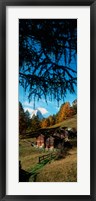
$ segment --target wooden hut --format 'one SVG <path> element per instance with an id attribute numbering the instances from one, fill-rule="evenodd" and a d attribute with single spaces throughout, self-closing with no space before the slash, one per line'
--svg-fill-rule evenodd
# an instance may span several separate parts
<path id="1" fill-rule="evenodd" d="M 54 137 L 51 136 L 47 138 L 45 143 L 46 149 L 49 149 L 53 150 L 54 148 Z"/>
<path id="2" fill-rule="evenodd" d="M 40 134 L 37 138 L 36 141 L 37 147 L 43 148 L 44 146 L 44 135 Z"/>

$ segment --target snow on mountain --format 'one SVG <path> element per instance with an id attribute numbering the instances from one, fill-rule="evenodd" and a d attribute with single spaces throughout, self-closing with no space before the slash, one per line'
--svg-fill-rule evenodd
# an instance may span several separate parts
<path id="1" fill-rule="evenodd" d="M 35 116 L 37 116 L 40 120 L 44 118 L 40 110 L 39 109 L 35 109 L 32 113 L 32 117 Z"/>

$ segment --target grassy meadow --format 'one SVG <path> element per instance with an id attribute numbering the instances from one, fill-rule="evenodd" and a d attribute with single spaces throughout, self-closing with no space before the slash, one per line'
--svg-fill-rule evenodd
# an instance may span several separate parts
<path id="1" fill-rule="evenodd" d="M 34 138 L 28 138 L 26 139 L 20 139 L 19 142 L 19 160 L 21 161 L 22 169 L 26 171 L 28 173 L 30 173 L 30 176 L 28 180 L 30 182 L 34 181 L 37 182 L 76 182 L 77 180 L 77 148 L 76 143 L 77 145 L 77 139 L 71 139 L 71 143 L 73 146 L 72 148 L 68 150 L 63 158 L 57 160 L 57 158 L 53 158 L 53 160 L 49 161 L 45 161 L 47 162 L 43 164 L 39 164 L 39 157 L 47 154 L 51 152 L 50 151 L 46 151 L 42 149 L 33 147 L 31 145 L 32 142 L 35 142 L 36 139 Z M 74 117 L 59 124 L 61 126 L 65 126 L 70 127 L 74 125 L 75 129 L 76 127 L 76 114 Z M 54 153 L 56 153 L 56 157 L 58 154 L 58 150 L 54 149 Z M 35 176 L 35 181 L 34 178 L 34 174 Z M 54 126 L 58 126 L 58 123 L 57 125 Z"/>
<path id="2" fill-rule="evenodd" d="M 75 115 L 69 119 L 65 120 L 60 123 L 54 125 L 49 128 L 54 128 L 59 126 L 62 127 L 67 127 L 76 128 L 77 130 L 77 115 Z"/>

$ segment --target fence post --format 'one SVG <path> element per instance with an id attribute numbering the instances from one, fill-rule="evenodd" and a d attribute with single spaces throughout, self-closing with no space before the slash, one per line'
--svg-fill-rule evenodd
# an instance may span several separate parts
<path id="1" fill-rule="evenodd" d="M 52 153 L 49 154 L 41 156 L 39 156 L 39 163 L 45 160 L 45 159 L 49 159 L 49 164 L 54 157 L 54 154 Z"/>

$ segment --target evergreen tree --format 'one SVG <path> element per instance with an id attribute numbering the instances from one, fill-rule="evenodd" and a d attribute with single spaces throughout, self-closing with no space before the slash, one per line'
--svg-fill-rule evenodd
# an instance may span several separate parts
<path id="1" fill-rule="evenodd" d="M 27 131 L 30 131 L 31 125 L 31 121 L 30 114 L 28 110 L 26 110 L 25 115 L 26 127 Z"/>
<path id="2" fill-rule="evenodd" d="M 27 133 L 26 132 L 26 120 L 24 110 L 22 105 L 20 101 L 19 103 L 19 134 Z"/>
<path id="3" fill-rule="evenodd" d="M 33 115 L 31 122 L 31 130 L 34 131 L 35 131 L 41 128 L 40 121 L 37 116 Z"/>

